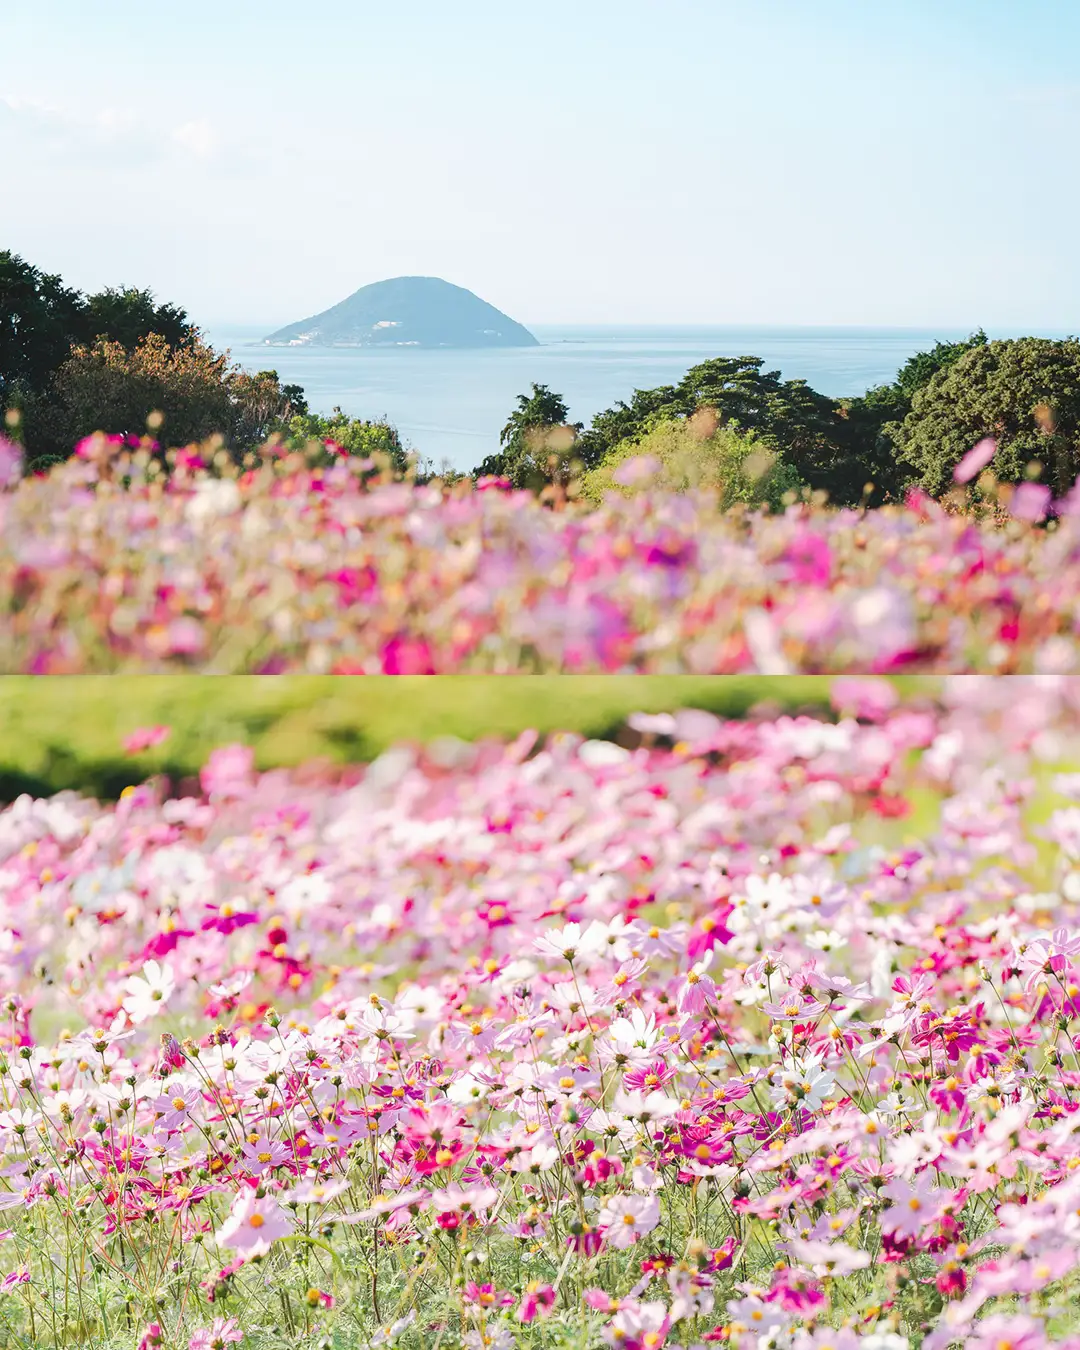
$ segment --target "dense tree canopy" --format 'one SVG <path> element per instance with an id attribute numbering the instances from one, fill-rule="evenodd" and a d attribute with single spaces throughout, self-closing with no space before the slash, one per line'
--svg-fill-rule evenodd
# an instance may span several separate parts
<path id="1" fill-rule="evenodd" d="M 270 370 L 252 374 L 234 369 L 225 376 L 234 415 L 229 431 L 231 440 L 239 447 L 247 448 L 262 444 L 275 432 L 280 431 L 290 419 L 308 414 L 308 407 L 302 387 L 294 384 L 282 385 L 276 371 Z"/>
<path id="2" fill-rule="evenodd" d="M 227 358 L 198 340 L 173 349 L 162 335 L 151 334 L 129 350 L 120 343 L 101 338 L 89 345 L 75 347 L 53 377 L 46 396 L 33 401 L 28 417 L 30 435 L 47 453 L 64 454 L 80 439 L 96 431 L 135 437 L 146 435 L 148 417 L 157 411 L 163 415 L 163 424 L 155 433 L 164 444 L 181 445 L 231 431 L 235 413 L 227 382 Z"/>
<path id="3" fill-rule="evenodd" d="M 899 451 L 928 492 L 939 493 L 950 486 L 955 465 L 981 438 L 993 436 L 998 448 L 990 467 L 1000 479 L 1017 482 L 1026 477 L 1032 461 L 1042 466 L 1042 477 L 1061 495 L 1068 489 L 1080 470 L 1080 340 L 1054 340 L 1029 337 L 978 344 L 939 370 L 913 395 L 910 413 L 892 429 Z"/>
<path id="4" fill-rule="evenodd" d="M 517 406 L 500 433 L 500 451 L 484 460 L 476 471 L 475 477 L 492 475 L 508 477 L 515 486 L 537 488 L 559 476 L 561 470 L 565 470 L 576 451 L 576 442 L 582 423 L 568 424 L 568 410 L 564 400 L 545 385 L 532 383 L 531 393 L 517 396 Z"/>
<path id="5" fill-rule="evenodd" d="M 834 502 L 858 501 L 867 477 L 838 403 L 814 391 L 802 380 L 782 380 L 778 371 L 764 371 L 761 357 L 717 357 L 692 367 L 677 385 L 635 391 L 629 404 L 623 401 L 596 416 L 575 447 L 586 467 L 597 467 L 619 443 L 640 439 L 661 421 L 692 416 L 701 409 L 710 408 L 717 412 L 721 425 L 752 432 L 781 455 L 807 484 L 827 490 Z"/>
<path id="6" fill-rule="evenodd" d="M 7 403 L 43 390 L 76 345 L 89 345 L 101 338 L 121 345 L 129 351 L 152 334 L 161 336 L 171 349 L 191 344 L 198 334 L 183 309 L 171 304 L 156 304 L 151 291 L 129 287 L 109 288 L 88 296 L 64 285 L 60 277 L 44 273 L 8 250 L 0 252 L 0 403 Z"/>
<path id="7" fill-rule="evenodd" d="M 309 412 L 301 386 L 282 384 L 275 370 L 246 374 L 208 346 L 183 309 L 173 304 L 158 304 L 150 290 L 115 286 L 87 296 L 63 285 L 59 277 L 45 274 L 10 252 L 0 252 L 0 404 L 21 410 L 21 431 L 32 464 L 67 457 L 76 441 L 96 430 L 138 438 L 146 433 L 148 415 L 160 412 L 153 432 L 165 445 L 181 445 L 219 434 L 237 456 L 285 430 L 290 420 Z"/>
<path id="8" fill-rule="evenodd" d="M 841 412 L 846 422 L 848 443 L 870 481 L 876 485 L 878 501 L 883 497 L 898 497 L 913 474 L 912 467 L 900 455 L 897 438 L 898 426 L 911 410 L 913 398 L 938 372 L 951 366 L 970 350 L 986 345 L 988 338 L 981 329 L 964 340 L 950 343 L 938 342 L 930 351 L 916 353 L 902 366 L 893 382 L 873 387 L 862 396 L 841 400 Z"/>
<path id="9" fill-rule="evenodd" d="M 170 347 L 188 345 L 195 341 L 197 329 L 189 322 L 185 310 L 171 304 L 157 304 L 150 290 L 126 287 L 108 288 L 87 298 L 81 324 L 86 342 L 101 338 L 119 343 L 129 350 L 152 334 L 162 336 Z"/>
<path id="10" fill-rule="evenodd" d="M 33 459 L 65 457 L 79 440 L 96 431 L 138 439 L 146 434 L 151 413 L 162 416 L 154 419 L 153 436 L 162 446 L 184 446 L 219 434 L 236 457 L 266 441 L 271 434 L 285 432 L 291 419 L 305 416 L 308 408 L 298 385 L 282 385 L 274 370 L 249 374 L 229 366 L 227 355 L 217 353 L 197 336 L 175 347 L 161 334 L 150 334 L 129 349 L 119 342 L 101 338 L 86 346 L 76 346 L 52 377 L 44 394 L 30 396 L 26 406 L 28 444 Z"/>
<path id="11" fill-rule="evenodd" d="M 79 292 L 65 286 L 59 276 L 44 273 L 9 251 L 0 251 L 0 403 L 5 405 L 22 395 L 42 387 L 67 356 L 72 344 L 84 336 L 81 326 L 86 302 Z"/>

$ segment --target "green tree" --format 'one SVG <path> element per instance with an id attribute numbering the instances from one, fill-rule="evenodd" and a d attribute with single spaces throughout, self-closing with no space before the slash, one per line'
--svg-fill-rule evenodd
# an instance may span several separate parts
<path id="1" fill-rule="evenodd" d="M 865 471 L 836 401 L 814 391 L 802 380 L 782 380 L 778 371 L 764 371 L 761 357 L 717 357 L 692 367 L 677 385 L 635 392 L 630 403 L 621 402 L 596 416 L 576 448 L 587 466 L 596 466 L 623 440 L 638 440 L 661 422 L 673 418 L 688 418 L 707 407 L 716 411 L 720 425 L 750 431 L 784 457 L 804 482 L 827 491 L 834 502 L 859 501 L 865 481 Z"/>
<path id="2" fill-rule="evenodd" d="M 954 342 L 938 342 L 930 351 L 916 353 L 902 366 L 893 382 L 871 388 L 862 396 L 841 400 L 841 413 L 845 421 L 848 444 L 865 469 L 867 480 L 876 484 L 875 500 L 900 497 L 912 476 L 911 465 L 901 457 L 896 437 L 896 426 L 909 414 L 915 394 L 927 385 L 939 371 L 948 368 L 969 351 L 987 345 L 988 338 L 981 328 L 965 340 Z"/>
<path id="3" fill-rule="evenodd" d="M 1026 477 L 1028 464 L 1034 460 L 1044 467 L 1043 475 L 1060 495 L 1066 491 L 1080 470 L 1080 342 L 1075 338 L 1057 340 L 1029 337 L 976 344 L 954 361 L 941 367 L 912 397 L 911 409 L 902 421 L 885 427 L 926 491 L 940 493 L 951 485 L 953 470 L 963 455 L 985 436 L 993 436 L 998 444 L 991 468 L 1001 480 L 1018 481 Z"/>
<path id="4" fill-rule="evenodd" d="M 609 490 L 629 496 L 645 488 L 679 492 L 701 490 L 715 491 L 721 510 L 739 504 L 780 509 L 788 492 L 796 492 L 803 486 L 795 470 L 772 447 L 754 433 L 719 426 L 717 415 L 705 408 L 688 419 L 661 419 L 639 438 L 622 442 L 611 450 L 600 465 L 583 475 L 581 497 L 597 506 Z M 652 461 L 651 471 L 638 476 L 619 473 L 630 459 L 639 458 Z"/>
<path id="5" fill-rule="evenodd" d="M 80 335 L 84 342 L 91 343 L 100 338 L 118 342 L 130 351 L 152 334 L 162 335 L 170 347 L 190 345 L 197 337 L 197 329 L 190 323 L 184 310 L 172 304 L 156 304 L 152 291 L 130 287 L 110 287 L 87 298 L 79 320 Z"/>
<path id="6" fill-rule="evenodd" d="M 225 378 L 233 411 L 228 433 L 231 442 L 238 453 L 263 445 L 273 433 L 283 431 L 292 418 L 307 415 L 307 403 L 301 387 L 294 384 L 282 385 L 276 370 L 260 371 L 253 374 L 237 369 L 228 373 Z"/>
<path id="7" fill-rule="evenodd" d="M 517 405 L 500 433 L 500 452 L 486 458 L 475 472 L 474 477 L 494 475 L 508 477 L 516 487 L 538 488 L 556 476 L 566 475 L 582 423 L 568 424 L 568 410 L 563 398 L 545 385 L 532 383 L 531 393 L 517 396 Z"/>
<path id="8" fill-rule="evenodd" d="M 137 437 L 145 434 L 149 414 L 160 411 L 165 421 L 156 436 L 163 445 L 182 446 L 219 434 L 230 437 L 236 414 L 228 383 L 227 355 L 219 354 L 199 339 L 176 349 L 160 334 L 151 334 L 129 351 L 121 343 L 100 339 L 89 345 L 75 347 L 56 372 L 45 395 L 35 399 L 29 421 L 29 443 L 35 452 L 67 456 L 78 440 L 97 431 Z"/>
<path id="9" fill-rule="evenodd" d="M 350 417 L 336 406 L 329 416 L 313 414 L 305 410 L 290 417 L 278 430 L 288 443 L 299 448 L 317 442 L 333 441 L 351 456 L 362 458 L 372 456 L 386 456 L 395 472 L 403 474 L 409 469 L 410 458 L 396 429 L 384 420 L 369 420 Z M 297 386 L 284 386 L 286 391 Z"/>
<path id="10" fill-rule="evenodd" d="M 9 251 L 0 251 L 0 407 L 22 400 L 28 394 L 43 387 L 52 373 L 62 363 L 79 333 L 85 303 L 80 293 L 65 286 L 59 276 L 44 273 Z"/>
<path id="11" fill-rule="evenodd" d="M 624 442 L 642 436 L 657 420 L 685 413 L 686 407 L 676 386 L 663 386 L 650 390 L 634 390 L 629 404 L 621 400 L 612 407 L 595 415 L 589 428 L 579 436 L 575 448 L 586 468 L 591 470 L 599 466 L 613 449 Z"/>
<path id="12" fill-rule="evenodd" d="M 987 345 L 988 341 L 986 333 L 981 328 L 966 339 L 950 343 L 939 341 L 930 351 L 917 353 L 907 361 L 897 374 L 895 385 L 909 402 L 920 389 L 925 388 L 939 371 L 952 365 L 970 350 Z"/>

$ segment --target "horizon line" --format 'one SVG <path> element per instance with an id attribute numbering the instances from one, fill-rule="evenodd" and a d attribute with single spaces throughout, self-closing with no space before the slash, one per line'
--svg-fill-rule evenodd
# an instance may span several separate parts
<path id="1" fill-rule="evenodd" d="M 527 329 L 563 330 L 609 328 L 616 329 L 662 329 L 680 332 L 697 330 L 708 331 L 773 332 L 778 331 L 894 333 L 924 335 L 936 330 L 970 334 L 980 331 L 1007 330 L 1011 333 L 1026 330 L 1024 336 L 1071 336 L 1080 331 L 1080 326 L 1069 328 L 1062 325 L 1010 323 L 966 323 L 927 321 L 921 324 L 882 324 L 860 323 L 737 322 L 599 320 L 571 320 L 517 321 Z M 228 331 L 252 330 L 268 336 L 286 325 L 246 321 L 217 319 L 205 322 L 190 320 L 205 333 L 213 329 Z"/>

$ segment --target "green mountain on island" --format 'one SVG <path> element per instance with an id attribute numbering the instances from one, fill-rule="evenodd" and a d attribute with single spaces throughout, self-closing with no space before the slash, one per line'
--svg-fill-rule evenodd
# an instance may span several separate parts
<path id="1" fill-rule="evenodd" d="M 367 285 L 336 305 L 312 317 L 281 328 L 263 340 L 267 345 L 375 347 L 405 346 L 449 348 L 513 347 L 539 345 L 537 339 L 523 326 L 466 289 L 433 277 L 399 277 Z"/>

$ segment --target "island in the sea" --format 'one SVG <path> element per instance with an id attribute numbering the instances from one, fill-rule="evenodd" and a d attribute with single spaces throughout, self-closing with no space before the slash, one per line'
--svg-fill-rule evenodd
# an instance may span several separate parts
<path id="1" fill-rule="evenodd" d="M 266 345 L 285 346 L 380 347 L 396 346 L 454 348 L 514 347 L 540 345 L 527 329 L 468 290 L 435 277 L 400 277 L 369 284 L 334 306 L 314 316 L 279 329 L 263 340 Z"/>

